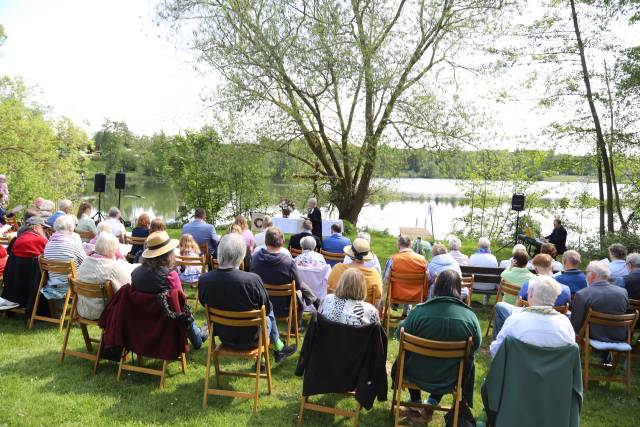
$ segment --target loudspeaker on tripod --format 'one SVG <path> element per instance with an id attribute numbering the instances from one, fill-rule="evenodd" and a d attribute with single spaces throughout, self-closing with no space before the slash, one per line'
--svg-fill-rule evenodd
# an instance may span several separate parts
<path id="1" fill-rule="evenodd" d="M 106 175 L 103 173 L 96 173 L 94 177 L 94 192 L 99 193 L 104 193 L 106 189 Z"/>
<path id="2" fill-rule="evenodd" d="M 512 205 L 511 209 L 514 211 L 518 211 L 519 212 L 524 210 L 525 208 L 525 195 L 522 193 L 514 193 L 512 197 Z"/>
<path id="3" fill-rule="evenodd" d="M 121 172 L 117 172 L 115 176 L 115 188 L 120 190 L 124 190 L 125 189 L 126 177 L 125 173 Z"/>

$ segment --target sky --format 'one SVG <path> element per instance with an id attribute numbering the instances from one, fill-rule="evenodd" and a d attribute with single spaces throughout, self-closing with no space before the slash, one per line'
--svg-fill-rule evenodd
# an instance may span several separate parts
<path id="1" fill-rule="evenodd" d="M 207 110 L 201 96 L 209 85 L 215 85 L 215 78 L 196 72 L 187 53 L 180 52 L 154 24 L 155 0 L 60 0 L 56 1 L 36 0 L 0 0 L 0 21 L 8 37 L 0 52 L 0 75 L 21 76 L 28 85 L 39 88 L 38 102 L 50 106 L 53 114 L 66 116 L 91 133 L 99 129 L 105 118 L 126 121 L 133 132 L 150 134 L 161 130 L 170 133 L 201 127 L 206 121 Z"/>

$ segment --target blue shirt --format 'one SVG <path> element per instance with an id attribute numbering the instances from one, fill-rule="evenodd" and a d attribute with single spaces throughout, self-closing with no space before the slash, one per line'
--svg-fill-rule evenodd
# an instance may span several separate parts
<path id="1" fill-rule="evenodd" d="M 563 306 L 571 301 L 571 292 L 570 288 L 566 285 L 560 284 L 562 289 L 561 293 L 557 298 L 555 302 L 554 306 Z M 529 280 L 522 285 L 522 286 L 518 295 L 522 300 L 527 301 L 528 295 L 528 290 Z"/>
<path id="2" fill-rule="evenodd" d="M 628 270 L 626 266 L 626 260 L 612 260 L 609 265 L 609 276 L 612 281 L 616 281 L 618 278 L 623 277 L 629 274 Z"/>
<path id="3" fill-rule="evenodd" d="M 351 245 L 351 241 L 347 238 L 343 236 L 339 233 L 333 233 L 332 235 L 324 239 L 322 243 L 322 249 L 327 252 L 339 254 L 344 254 L 344 247 Z M 332 266 L 338 263 L 334 261 L 326 262 Z"/>
<path id="4" fill-rule="evenodd" d="M 66 214 L 62 211 L 57 211 L 47 218 L 47 223 L 48 225 L 53 228 L 56 220 L 60 217 Z"/>
<path id="5" fill-rule="evenodd" d="M 194 219 L 191 223 L 185 224 L 182 229 L 182 234 L 191 234 L 198 244 L 201 245 L 208 244 L 210 254 L 213 254 L 217 248 L 219 238 L 216 233 L 215 227 L 201 219 Z"/>
<path id="6" fill-rule="evenodd" d="M 574 294 L 580 290 L 587 287 L 587 283 L 585 275 L 583 272 L 577 269 L 569 269 L 571 270 L 566 270 L 562 273 L 554 276 L 554 279 L 560 283 L 569 287 L 572 294 Z"/>

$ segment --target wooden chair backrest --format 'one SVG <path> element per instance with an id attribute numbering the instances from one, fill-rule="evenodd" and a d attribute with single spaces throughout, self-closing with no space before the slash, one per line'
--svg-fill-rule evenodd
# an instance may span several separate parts
<path id="1" fill-rule="evenodd" d="M 211 258 L 210 262 L 211 270 L 214 270 L 219 268 L 219 263 L 217 259 L 215 258 Z"/>
<path id="2" fill-rule="evenodd" d="M 108 302 L 114 295 L 112 284 L 108 279 L 104 284 L 98 284 L 82 282 L 70 276 L 69 281 L 71 287 L 74 294 L 88 298 L 105 298 Z"/>
<path id="3" fill-rule="evenodd" d="M 90 230 L 85 231 L 81 230 L 75 230 L 75 233 L 79 235 L 82 239 L 86 240 L 90 240 L 94 238 L 95 236 L 95 234 Z"/>
<path id="4" fill-rule="evenodd" d="M 8 236 L 0 236 L 0 244 L 5 245 L 3 246 L 8 246 L 10 243 L 12 239 L 12 237 Z"/>
<path id="5" fill-rule="evenodd" d="M 338 253 L 328 252 L 324 250 L 320 250 L 321 255 L 325 258 L 326 261 L 334 261 L 341 262 L 345 259 L 345 254 L 343 253 Z"/>
<path id="6" fill-rule="evenodd" d="M 270 297 L 290 297 L 296 293 L 295 281 L 287 284 L 278 285 L 264 284 L 264 287 Z"/>
<path id="7" fill-rule="evenodd" d="M 631 336 L 639 316 L 639 311 L 634 311 L 633 313 L 616 315 L 594 311 L 594 310 L 590 308 L 585 319 L 584 327 L 586 332 L 584 338 L 589 339 L 589 329 L 591 325 L 599 325 L 607 327 L 623 327 L 627 329 L 627 343 L 631 345 Z"/>
<path id="8" fill-rule="evenodd" d="M 294 258 L 302 254 L 302 250 L 300 249 L 290 248 L 290 250 L 289 250 L 292 257 L 294 257 Z"/>
<path id="9" fill-rule="evenodd" d="M 565 315 L 568 313 L 569 309 L 569 304 L 567 303 L 564 305 L 556 306 L 552 307 L 558 312 Z M 531 305 L 525 300 L 521 300 L 522 306 L 523 307 L 528 307 Z"/>
<path id="10" fill-rule="evenodd" d="M 175 258 L 176 266 L 197 266 L 201 267 L 203 274 L 206 273 L 206 269 L 207 265 L 206 257 L 205 255 L 199 256 L 188 256 L 176 255 Z"/>
<path id="11" fill-rule="evenodd" d="M 127 236 L 126 239 L 126 243 L 132 245 L 136 245 L 143 246 L 145 243 L 147 239 L 146 237 L 135 237 Z"/>
<path id="12" fill-rule="evenodd" d="M 420 292 L 419 300 L 413 301 L 406 301 L 408 303 L 412 303 L 416 302 L 419 303 L 424 302 L 427 296 L 429 282 L 427 272 L 415 273 L 408 273 L 394 272 L 392 269 L 390 276 L 390 280 L 388 293 L 389 301 L 392 299 L 396 302 L 396 298 L 392 298 L 392 288 L 395 286 L 399 286 L 400 282 L 403 286 L 408 285 L 413 289 L 419 286 Z M 370 289 L 371 295 L 368 293 L 367 298 L 373 294 L 373 289 Z M 367 302 L 372 302 L 367 299 Z M 398 301 L 401 302 L 406 302 L 404 301 Z"/>
<path id="13" fill-rule="evenodd" d="M 400 337 L 400 346 L 402 350 L 424 356 L 442 359 L 468 359 L 472 346 L 472 336 L 465 341 L 454 341 L 450 342 L 430 340 L 422 338 L 406 333 L 402 327 Z"/>
<path id="14" fill-rule="evenodd" d="M 45 258 L 41 255 L 38 259 L 39 265 L 42 272 L 62 274 L 66 274 L 72 277 L 76 277 L 76 266 L 75 261 L 71 260 L 60 261 L 58 260 L 50 260 Z"/>
<path id="15" fill-rule="evenodd" d="M 221 310 L 205 306 L 207 320 L 209 325 L 216 324 L 232 327 L 255 327 L 264 326 L 266 329 L 266 314 L 264 305 L 259 310 L 239 311 L 231 311 Z"/>
<path id="16" fill-rule="evenodd" d="M 497 293 L 497 302 L 501 302 L 505 294 L 517 297 L 521 288 L 519 286 L 508 283 L 503 280 L 501 280 Z"/>
<path id="17" fill-rule="evenodd" d="M 630 299 L 629 300 L 628 299 L 629 303 L 628 312 L 630 313 L 634 313 L 632 312 L 636 311 L 640 312 L 640 300 Z M 639 321 L 637 322 L 636 323 L 636 330 L 640 330 L 640 321 Z"/>
<path id="18" fill-rule="evenodd" d="M 473 288 L 475 281 L 475 277 L 473 274 L 469 276 L 463 276 L 461 282 L 462 287 L 473 289 Z"/>
<path id="19" fill-rule="evenodd" d="M 209 254 L 209 247 L 207 242 L 203 243 L 205 244 L 199 245 L 200 249 L 200 253 L 205 255 L 206 256 L 210 255 Z"/>

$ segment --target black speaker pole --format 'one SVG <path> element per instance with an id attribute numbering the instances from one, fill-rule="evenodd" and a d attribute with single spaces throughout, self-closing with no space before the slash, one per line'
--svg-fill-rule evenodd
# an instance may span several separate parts
<path id="1" fill-rule="evenodd" d="M 519 219 L 520 211 L 517 211 L 516 225 L 515 230 L 515 240 L 514 247 L 518 242 L 518 237 L 519 223 Z"/>

